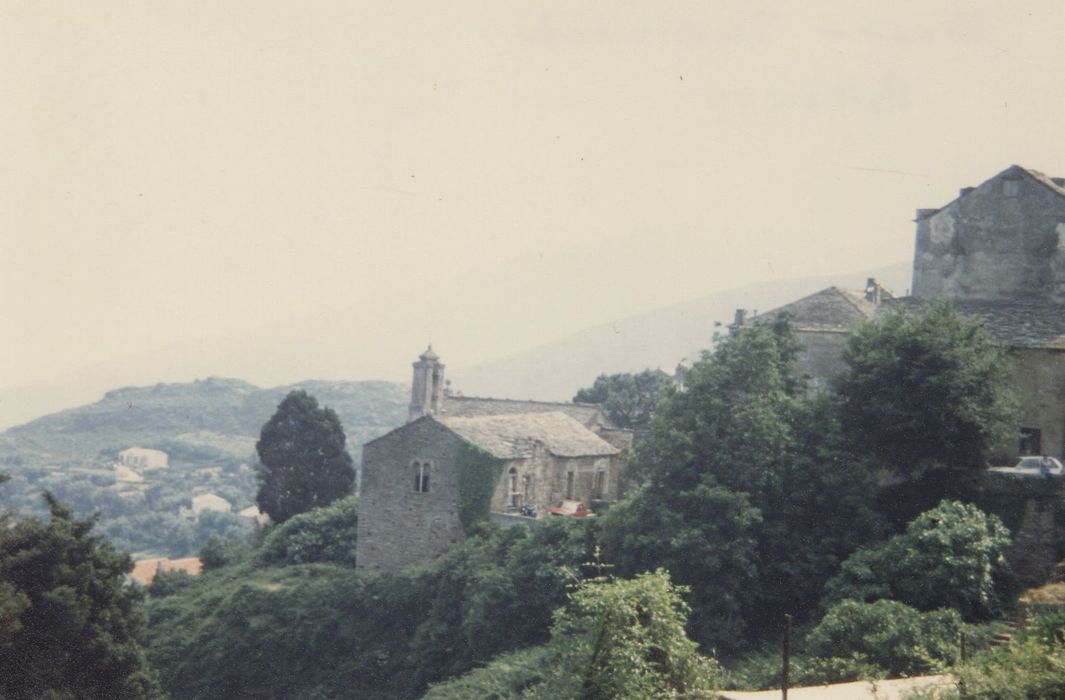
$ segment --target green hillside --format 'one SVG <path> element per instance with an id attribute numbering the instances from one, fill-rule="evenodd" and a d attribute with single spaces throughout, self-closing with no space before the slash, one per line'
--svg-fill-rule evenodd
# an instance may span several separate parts
<path id="1" fill-rule="evenodd" d="M 360 444 L 402 423 L 406 415 L 407 387 L 390 382 L 349 382 L 306 381 L 294 385 L 263 389 L 237 379 L 210 378 L 188 383 L 123 388 L 111 391 L 96 403 L 48 415 L 0 434 L 0 466 L 82 465 L 102 459 L 113 460 L 119 451 L 131 446 L 154 447 L 171 453 L 172 461 L 182 461 L 182 446 L 212 446 L 231 458 L 249 459 L 260 429 L 282 399 L 290 390 L 303 389 L 317 398 L 319 403 L 334 409 L 345 427 L 350 452 L 357 461 Z"/>
<path id="2" fill-rule="evenodd" d="M 237 513 L 255 502 L 255 444 L 262 426 L 290 390 L 303 389 L 337 412 L 344 426 L 350 454 L 358 464 L 361 444 L 403 423 L 406 416 L 408 388 L 396 383 L 307 381 L 293 385 L 263 389 L 237 379 L 211 378 L 194 382 L 112 390 L 96 403 L 48 415 L 0 434 L 0 472 L 12 478 L 0 488 L 0 510 L 11 508 L 21 513 L 42 512 L 41 491 L 48 490 L 82 514 L 100 513 L 99 529 L 119 547 L 137 555 L 183 556 L 195 554 L 211 534 L 230 535 L 250 524 Z M 168 453 L 169 467 L 123 474 L 113 468 L 120 452 L 129 447 L 154 448 Z M 191 513 L 194 496 L 209 494 L 225 498 L 231 509 Z"/>

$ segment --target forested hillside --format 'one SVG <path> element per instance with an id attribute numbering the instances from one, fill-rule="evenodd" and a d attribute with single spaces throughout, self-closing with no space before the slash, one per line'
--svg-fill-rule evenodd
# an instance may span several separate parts
<path id="1" fill-rule="evenodd" d="M 342 421 L 350 445 L 356 446 L 400 424 L 405 416 L 407 387 L 390 382 L 311 381 L 265 389 L 237 379 L 210 378 L 189 383 L 159 384 L 149 387 L 128 387 L 110 391 L 98 402 L 45 416 L 0 434 L 0 467 L 84 464 L 100 459 L 113 459 L 120 450 L 133 446 L 173 449 L 180 460 L 181 446 L 213 448 L 226 456 L 244 459 L 250 454 L 261 427 L 288 391 L 302 389 L 317 397 L 319 402 L 334 409 Z"/>
<path id="2" fill-rule="evenodd" d="M 82 516 L 100 512 L 99 530 L 119 547 L 137 555 L 181 556 L 195 553 L 211 534 L 235 534 L 245 525 L 237 513 L 255 501 L 255 444 L 262 426 L 289 391 L 303 389 L 337 413 L 344 427 L 349 453 L 358 462 L 361 444 L 401 424 L 406 414 L 407 387 L 387 382 L 343 382 L 309 381 L 289 386 L 263 389 L 237 379 L 212 378 L 188 383 L 123 388 L 111 391 L 96 403 L 46 416 L 0 434 L 0 472 L 12 477 L 0 495 L 0 508 L 13 508 L 20 513 L 45 512 L 40 493 L 48 489 Z M 169 467 L 123 475 L 113 468 L 120 452 L 134 446 L 167 452 Z M 213 495 L 226 499 L 232 508 L 189 514 L 194 495 Z"/>

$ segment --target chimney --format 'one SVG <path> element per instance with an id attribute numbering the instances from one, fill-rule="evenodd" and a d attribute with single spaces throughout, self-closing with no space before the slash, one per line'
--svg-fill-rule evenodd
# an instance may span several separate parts
<path id="1" fill-rule="evenodd" d="M 733 327 L 739 328 L 743 326 L 746 322 L 747 318 L 747 309 L 736 309 L 734 319 Z"/>
<path id="2" fill-rule="evenodd" d="M 877 281 L 876 278 L 867 278 L 865 289 L 865 299 L 876 306 L 880 305 L 882 296 L 881 292 L 882 288 Z"/>

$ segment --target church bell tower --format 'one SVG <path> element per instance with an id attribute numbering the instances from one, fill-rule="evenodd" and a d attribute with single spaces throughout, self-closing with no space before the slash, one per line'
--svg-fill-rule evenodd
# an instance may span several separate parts
<path id="1" fill-rule="evenodd" d="M 444 388 L 444 366 L 430 344 L 426 351 L 420 355 L 418 361 L 412 364 L 413 370 L 412 392 L 408 423 L 423 416 L 434 414 L 441 408 Z"/>

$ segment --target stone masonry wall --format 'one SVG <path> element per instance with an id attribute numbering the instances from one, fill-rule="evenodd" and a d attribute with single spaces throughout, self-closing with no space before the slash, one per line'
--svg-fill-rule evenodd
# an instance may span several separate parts
<path id="1" fill-rule="evenodd" d="M 801 351 L 796 363 L 800 374 L 809 377 L 811 388 L 819 389 L 827 386 L 830 381 L 844 369 L 841 359 L 842 351 L 849 335 L 844 331 L 804 331 L 800 329 L 794 334 L 801 345 Z"/>
<path id="2" fill-rule="evenodd" d="M 1061 496 L 1055 495 L 1054 497 L 1031 499 L 1026 505 L 1022 524 L 1014 536 L 1007 554 L 1007 558 L 1019 582 L 1026 587 L 1040 586 L 1046 582 L 1051 571 L 1062 555 L 1061 538 L 1055 519 L 1055 503 Z"/>
<path id="3" fill-rule="evenodd" d="M 1065 459 L 1065 351 L 1057 350 L 1026 348 L 1014 348 L 1009 352 L 1014 363 L 1012 384 L 1016 389 L 1021 411 L 1021 426 L 1041 429 L 1041 453 Z M 1018 455 L 1018 441 L 1014 439 L 1004 449 L 1010 461 Z"/>
<path id="4" fill-rule="evenodd" d="M 539 447 L 530 458 L 518 460 L 511 460 L 504 463 L 502 476 L 492 499 L 491 511 L 505 513 L 518 510 L 510 505 L 510 469 L 515 471 L 517 490 L 521 495 L 518 499 L 518 507 L 524 504 L 534 505 L 543 515 L 548 507 L 556 505 L 566 496 L 567 472 L 574 472 L 574 497 L 589 502 L 593 499 L 595 473 L 600 469 L 605 470 L 606 478 L 604 500 L 614 500 L 618 499 L 619 457 L 556 457 Z M 529 479 L 529 498 L 524 498 L 524 480 L 527 475 Z"/>
<path id="5" fill-rule="evenodd" d="M 365 445 L 363 451 L 362 495 L 360 499 L 357 550 L 357 571 L 392 572 L 407 566 L 431 561 L 464 537 L 458 515 L 458 490 L 454 457 L 459 438 L 431 419 L 423 418 Z M 415 492 L 412 464 L 415 460 L 431 462 L 429 492 Z"/>
<path id="6" fill-rule="evenodd" d="M 1007 300 L 1031 298 L 1065 302 L 1065 196 L 1015 166 L 973 189 L 967 188 L 957 199 L 934 213 L 922 209 L 918 214 L 913 283 L 913 296 L 924 298 Z"/>

